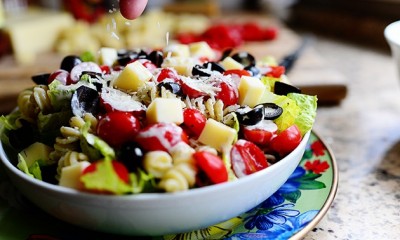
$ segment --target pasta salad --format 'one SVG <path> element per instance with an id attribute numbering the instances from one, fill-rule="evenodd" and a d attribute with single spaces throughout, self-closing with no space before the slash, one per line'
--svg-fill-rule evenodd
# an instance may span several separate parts
<path id="1" fill-rule="evenodd" d="M 187 44 L 171 44 L 162 49 L 148 49 L 120 50 L 102 47 L 96 55 L 86 53 L 80 56 L 70 55 L 63 59 L 57 71 L 31 77 L 37 85 L 21 92 L 18 98 L 18 108 L 13 112 L 0 118 L 0 123 L 3 129 L 2 141 L 9 151 L 15 152 L 14 164 L 22 171 L 33 178 L 62 186 L 100 194 L 136 194 L 146 192 L 176 192 L 236 180 L 266 168 L 283 158 L 297 147 L 305 133 L 311 130 L 316 115 L 317 97 L 302 94 L 300 89 L 290 84 L 285 74 L 285 69 L 270 58 L 257 61 L 251 54 L 230 49 L 223 52 L 216 52 L 205 42 Z"/>

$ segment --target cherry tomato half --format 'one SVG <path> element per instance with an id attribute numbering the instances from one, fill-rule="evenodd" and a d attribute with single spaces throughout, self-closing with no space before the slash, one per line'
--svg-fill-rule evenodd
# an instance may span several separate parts
<path id="1" fill-rule="evenodd" d="M 291 152 L 298 146 L 302 139 L 301 133 L 299 129 L 296 125 L 292 125 L 280 133 L 275 137 L 271 140 L 270 146 L 272 150 L 279 154 L 281 157 L 285 156 Z"/>
<path id="2" fill-rule="evenodd" d="M 193 156 L 198 166 L 207 176 L 211 181 L 212 183 L 216 184 L 228 181 L 228 173 L 226 168 L 221 158 L 218 156 L 209 152 L 203 151 L 198 151 L 193 154 Z"/>
<path id="3" fill-rule="evenodd" d="M 98 136 L 104 140 L 109 144 L 114 147 L 120 147 L 123 143 L 134 140 L 136 135 L 140 128 L 140 123 L 138 119 L 130 113 L 117 111 L 112 111 L 114 112 L 109 112 L 104 115 L 99 121 L 97 127 L 97 132 Z"/>
<path id="4" fill-rule="evenodd" d="M 193 137 L 197 139 L 201 133 L 206 123 L 206 116 L 197 109 L 193 108 L 185 108 L 183 112 L 183 119 L 184 117 L 183 125 L 188 134 L 193 136 Z"/>
<path id="5" fill-rule="evenodd" d="M 221 82 L 219 86 L 219 87 L 221 90 L 217 93 L 216 98 L 221 100 L 224 104 L 224 107 L 230 106 L 238 103 L 239 95 L 237 88 L 236 88 L 230 84 L 229 84 L 225 82 Z"/>
<path id="6" fill-rule="evenodd" d="M 243 129 L 243 134 L 245 139 L 258 145 L 263 146 L 269 144 L 272 139 L 276 134 L 278 129 L 276 124 L 273 121 L 269 120 L 263 120 L 258 123 L 258 124 L 251 126 L 244 126 Z"/>
<path id="7" fill-rule="evenodd" d="M 159 150 L 163 151 L 167 151 L 178 143 L 183 141 L 184 142 L 189 142 L 186 134 L 181 127 L 173 123 L 160 122 L 158 123 L 152 124 L 140 130 L 137 135 L 135 139 L 138 144 L 146 151 L 155 151 Z"/>
<path id="8" fill-rule="evenodd" d="M 243 139 L 239 139 L 233 146 L 231 150 L 231 160 L 232 168 L 235 174 L 239 178 L 248 175 L 266 168 L 268 167 L 268 163 L 264 154 L 262 150 L 258 146 L 251 142 Z"/>

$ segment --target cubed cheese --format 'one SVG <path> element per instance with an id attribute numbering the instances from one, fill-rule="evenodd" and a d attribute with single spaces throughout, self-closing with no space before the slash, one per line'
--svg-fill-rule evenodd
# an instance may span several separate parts
<path id="1" fill-rule="evenodd" d="M 221 65 L 226 69 L 224 70 L 240 69 L 240 70 L 244 69 L 244 67 L 243 65 L 232 58 L 228 56 L 228 57 L 225 58 L 221 63 Z"/>
<path id="2" fill-rule="evenodd" d="M 205 57 L 209 59 L 209 60 L 213 60 L 215 57 L 215 53 L 213 49 L 209 46 L 207 42 L 201 41 L 203 42 L 197 42 L 189 44 L 189 47 L 191 56 L 196 57 Z"/>
<path id="3" fill-rule="evenodd" d="M 36 9 L 29 9 L 22 14 L 11 14 L 6 19 L 4 23 L 4 31 L 9 34 L 15 58 L 18 63 L 25 64 L 30 64 L 34 63 L 38 54 L 41 53 L 53 50 L 54 47 L 59 37 L 60 32 L 65 28 L 73 25 L 74 21 L 72 15 L 65 13 L 60 13 L 52 11 L 47 11 Z"/>
<path id="4" fill-rule="evenodd" d="M 138 61 L 135 61 L 135 62 L 128 64 L 114 81 L 113 86 L 117 88 L 129 91 L 136 91 L 152 78 L 152 73 Z"/>
<path id="5" fill-rule="evenodd" d="M 190 56 L 190 50 L 188 45 L 184 44 L 171 44 L 164 48 L 164 52 L 168 55 L 172 57 L 182 57 L 186 58 Z"/>
<path id="6" fill-rule="evenodd" d="M 200 142 L 204 144 L 212 147 L 218 150 L 218 151 L 222 151 L 223 148 L 232 144 L 235 139 L 237 135 L 237 131 L 232 128 L 222 123 L 210 118 L 206 122 L 205 126 L 200 135 L 198 139 Z"/>
<path id="7" fill-rule="evenodd" d="M 82 161 L 69 166 L 64 167 L 62 168 L 59 183 L 60 186 L 62 186 L 77 189 L 81 188 L 80 187 L 80 177 L 83 170 L 90 165 L 90 163 L 86 161 Z"/>
<path id="8" fill-rule="evenodd" d="M 165 58 L 162 64 L 163 69 L 164 68 L 168 68 L 169 67 L 174 68 L 177 72 L 178 74 L 186 76 L 190 76 L 191 75 L 193 66 L 195 65 L 194 62 L 193 58 L 177 57 L 169 57 Z"/>
<path id="9" fill-rule="evenodd" d="M 100 64 L 110 66 L 112 66 L 117 59 L 118 57 L 117 49 L 113 48 L 104 47 L 100 49 L 99 56 L 99 60 Z"/>
<path id="10" fill-rule="evenodd" d="M 52 148 L 44 144 L 39 142 L 35 142 L 20 152 L 21 155 L 25 161 L 27 165 L 27 167 L 29 167 L 37 161 L 42 165 L 47 165 L 49 160 L 49 156 L 50 154 L 53 150 Z"/>
<path id="11" fill-rule="evenodd" d="M 265 86 L 264 85 L 258 78 L 246 76 L 242 76 L 238 87 L 239 95 L 239 104 L 242 105 L 246 105 L 250 107 L 253 107 L 259 103 L 263 95 L 265 90 Z"/>
<path id="12" fill-rule="evenodd" d="M 155 98 L 148 107 L 146 114 L 147 121 L 150 123 L 166 122 L 180 124 L 183 122 L 183 115 L 182 104 L 181 100 L 172 98 Z"/>

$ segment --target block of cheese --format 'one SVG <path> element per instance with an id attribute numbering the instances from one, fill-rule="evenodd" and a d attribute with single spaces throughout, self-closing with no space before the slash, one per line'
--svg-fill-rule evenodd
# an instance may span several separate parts
<path id="1" fill-rule="evenodd" d="M 200 142 L 204 144 L 212 147 L 216 149 L 221 152 L 224 147 L 227 146 L 231 145 L 236 138 L 237 134 L 236 130 L 222 123 L 210 118 L 206 122 L 205 126 L 200 135 L 198 139 L 199 141 Z"/>
<path id="2" fill-rule="evenodd" d="M 224 70 L 239 69 L 241 70 L 244 69 L 244 66 L 240 63 L 232 58 L 228 56 L 229 57 L 224 58 L 224 59 L 221 63 L 221 65 L 226 69 Z"/>
<path id="3" fill-rule="evenodd" d="M 37 161 L 39 161 L 39 164 L 45 164 L 49 160 L 49 156 L 50 154 L 53 150 L 52 148 L 44 144 L 39 142 L 35 142 L 20 152 L 21 155 L 24 159 L 27 165 L 27 167 L 29 167 Z"/>
<path id="4" fill-rule="evenodd" d="M 169 67 L 174 68 L 177 72 L 178 74 L 186 76 L 190 76 L 192 73 L 192 69 L 195 64 L 193 58 L 179 57 L 166 57 L 163 62 L 162 65 L 163 68 L 167 68 Z"/>
<path id="5" fill-rule="evenodd" d="M 68 13 L 48 11 L 36 9 L 30 9 L 22 14 L 17 14 L 7 17 L 4 23 L 4 30 L 9 36 L 13 50 L 13 52 L 17 62 L 21 64 L 31 64 L 35 61 L 37 54 L 48 51 L 53 49 L 61 31 L 67 27 L 73 25 L 74 21 L 73 17 Z"/>
<path id="6" fill-rule="evenodd" d="M 180 124 L 183 122 L 183 115 L 182 104 L 181 100 L 172 98 L 155 98 L 148 107 L 146 114 L 146 118 L 149 123 L 153 123 L 164 122 Z"/>
<path id="7" fill-rule="evenodd" d="M 136 91 L 145 84 L 145 82 L 149 81 L 153 76 L 151 72 L 138 61 L 134 61 L 136 62 L 130 63 L 123 69 L 123 70 L 117 78 L 113 81 L 112 85 L 117 88 L 125 90 L 130 92 L 132 91 Z"/>
<path id="8" fill-rule="evenodd" d="M 253 107 L 259 103 L 264 93 L 266 88 L 262 82 L 257 78 L 248 76 L 242 76 L 238 87 L 239 95 L 239 101 L 238 101 L 240 105 L 246 105 L 250 107 Z"/>
<path id="9" fill-rule="evenodd" d="M 100 49 L 99 54 L 99 60 L 100 64 L 110 66 L 112 66 L 117 59 L 118 57 L 118 53 L 116 49 L 114 48 L 112 48 L 104 47 Z"/>
<path id="10" fill-rule="evenodd" d="M 62 168 L 59 183 L 60 187 L 61 186 L 77 189 L 81 188 L 80 187 L 80 177 L 83 170 L 90 165 L 90 163 L 86 161 L 82 161 L 72 165 L 68 166 Z"/>
<path id="11" fill-rule="evenodd" d="M 214 50 L 210 47 L 208 43 L 204 41 L 200 41 L 202 42 L 197 42 L 189 44 L 190 53 L 192 57 L 205 57 L 209 59 L 209 60 L 213 60 L 214 59 L 216 54 L 215 54 Z"/>
<path id="12" fill-rule="evenodd" d="M 190 50 L 188 45 L 184 44 L 170 44 L 164 48 L 164 52 L 168 55 L 172 57 L 182 57 L 186 58 L 190 56 Z"/>

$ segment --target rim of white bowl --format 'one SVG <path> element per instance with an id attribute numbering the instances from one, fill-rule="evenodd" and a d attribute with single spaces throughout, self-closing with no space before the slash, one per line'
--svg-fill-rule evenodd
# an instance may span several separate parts
<path id="1" fill-rule="evenodd" d="M 145 201 L 158 200 L 161 198 L 166 199 L 172 199 L 180 197 L 184 197 L 194 195 L 200 195 L 204 192 L 214 192 L 222 189 L 235 187 L 236 185 L 243 184 L 254 179 L 262 177 L 279 165 L 285 164 L 285 162 L 290 160 L 291 156 L 296 154 L 304 148 L 307 143 L 311 133 L 311 130 L 304 135 L 302 140 L 295 150 L 294 150 L 285 157 L 276 163 L 260 171 L 236 180 L 214 185 L 190 189 L 191 190 L 172 193 L 168 193 L 164 192 L 160 193 L 144 193 L 120 195 L 109 195 L 86 192 L 57 185 L 42 181 L 29 176 L 24 173 L 11 163 L 4 149 L 2 140 L 0 143 L 0 160 L 5 167 L 24 180 L 34 184 L 49 191 L 54 191 L 58 193 L 66 194 L 71 196 L 76 195 L 82 198 L 92 199 L 95 198 L 111 198 L 122 201 L 125 200 Z M 0 136 L 4 133 L 3 129 L 0 129 Z"/>
<path id="2" fill-rule="evenodd" d="M 400 20 L 391 23 L 387 26 L 385 27 L 384 31 L 384 35 L 387 40 L 394 44 L 399 45 L 400 45 Z"/>

